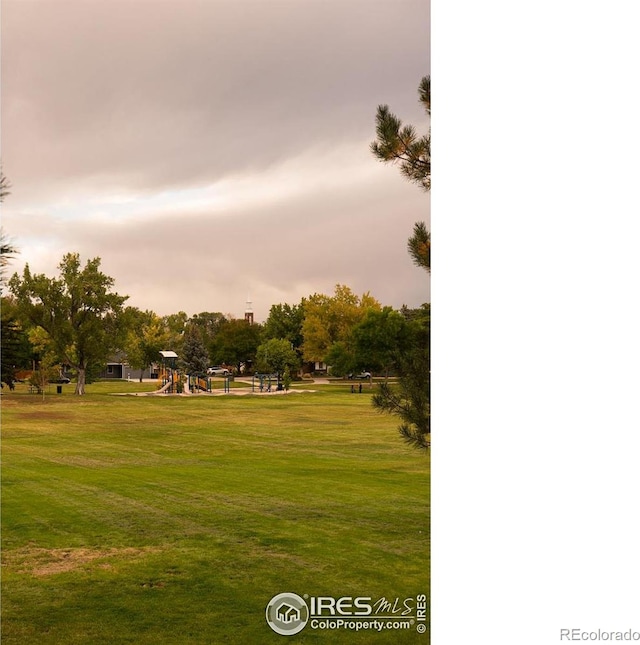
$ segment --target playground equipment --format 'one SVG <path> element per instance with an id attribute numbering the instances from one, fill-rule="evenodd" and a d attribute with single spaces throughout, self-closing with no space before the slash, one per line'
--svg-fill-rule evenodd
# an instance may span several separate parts
<path id="1" fill-rule="evenodd" d="M 179 371 L 171 368 L 167 368 L 163 366 L 159 371 L 159 379 L 162 391 L 168 393 L 181 393 L 184 383 L 183 378 Z"/>
<path id="2" fill-rule="evenodd" d="M 252 379 L 252 392 L 255 392 L 256 383 L 256 379 L 258 379 L 259 392 L 272 392 L 272 385 L 275 385 L 277 390 L 282 390 L 283 388 L 282 383 L 280 382 L 277 374 L 267 374 L 255 373 Z"/>
<path id="3" fill-rule="evenodd" d="M 159 381 L 160 379 L 158 393 L 175 394 L 187 393 L 188 394 L 193 394 L 201 392 L 213 393 L 213 379 L 210 377 L 202 377 L 191 375 L 187 375 L 176 367 L 178 355 L 172 351 L 164 350 L 159 353 L 162 358 L 161 364 L 158 371 Z M 225 394 L 230 392 L 230 382 L 234 379 L 233 374 L 229 373 L 224 375 L 223 382 L 224 390 Z M 270 379 L 275 377 L 275 375 L 270 375 Z M 269 389 L 271 384 L 269 380 Z"/>
<path id="4" fill-rule="evenodd" d="M 164 350 L 159 352 L 162 358 L 161 364 L 159 370 L 159 376 L 163 392 L 172 393 L 181 393 L 182 389 L 182 382 L 180 372 L 176 368 L 176 363 L 178 356 L 174 351 Z"/>
<path id="5" fill-rule="evenodd" d="M 211 378 L 205 378 L 194 376 L 188 376 L 188 382 L 189 388 L 191 392 L 200 392 L 198 391 L 210 392 L 212 391 L 211 382 Z"/>

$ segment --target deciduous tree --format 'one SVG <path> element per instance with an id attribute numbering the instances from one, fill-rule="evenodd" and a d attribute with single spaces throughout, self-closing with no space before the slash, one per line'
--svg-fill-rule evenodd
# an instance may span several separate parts
<path id="1" fill-rule="evenodd" d="M 324 361 L 333 343 L 346 340 L 353 327 L 362 319 L 367 311 L 373 309 L 380 310 L 380 303 L 367 292 L 360 297 L 353 293 L 349 287 L 342 285 L 336 285 L 334 296 L 330 297 L 323 294 L 314 294 L 307 299 L 305 305 L 305 316 L 302 328 L 304 341 L 303 346 L 303 355 L 305 360 L 312 361 Z"/>
<path id="2" fill-rule="evenodd" d="M 194 315 L 188 321 L 190 325 L 194 325 L 200 330 L 202 341 L 206 347 L 209 347 L 211 343 L 214 339 L 220 328 L 227 320 L 226 316 L 220 312 L 201 312 Z"/>
<path id="3" fill-rule="evenodd" d="M 214 363 L 219 364 L 235 365 L 239 372 L 242 364 L 251 364 L 255 359 L 261 336 L 261 326 L 257 324 L 250 324 L 242 318 L 224 322 L 220 327 L 210 346 L 210 355 Z"/>
<path id="4" fill-rule="evenodd" d="M 167 315 L 162 317 L 163 324 L 168 334 L 168 346 L 163 349 L 169 349 L 179 354 L 181 352 L 184 334 L 189 318 L 187 314 L 183 311 L 177 312 L 179 313 Z"/>
<path id="5" fill-rule="evenodd" d="M 259 346 L 256 358 L 256 365 L 258 370 L 264 372 L 276 373 L 279 381 L 287 369 L 291 372 L 296 372 L 300 365 L 300 361 L 298 355 L 292 347 L 290 342 L 286 339 L 271 339 Z"/>
<path id="6" fill-rule="evenodd" d="M 301 347 L 303 342 L 302 326 L 304 321 L 305 309 L 305 300 L 304 297 L 298 305 L 280 304 L 272 305 L 270 309 L 269 315 L 263 326 L 263 338 L 265 341 L 274 338 L 283 338 L 288 340 L 297 349 Z"/>
<path id="7" fill-rule="evenodd" d="M 366 313 L 362 321 L 352 330 L 352 345 L 356 362 L 355 369 L 364 369 L 378 371 L 384 370 L 386 375 L 392 370 L 396 369 L 403 354 L 411 350 L 412 335 L 407 322 L 401 314 L 390 307 L 385 307 L 381 310 L 371 310 Z"/>
<path id="8" fill-rule="evenodd" d="M 124 348 L 129 365 L 136 370 L 140 370 L 140 382 L 142 382 L 142 373 L 150 366 L 159 360 L 159 352 L 170 346 L 169 333 L 161 318 L 151 311 L 142 311 L 133 307 L 128 307 L 125 311 L 125 325 L 127 331 Z"/>
<path id="9" fill-rule="evenodd" d="M 111 291 L 115 280 L 100 271 L 100 258 L 90 259 L 82 269 L 79 253 L 65 254 L 59 266 L 60 278 L 49 278 L 42 274 L 32 274 L 27 264 L 21 278 L 16 272 L 8 284 L 16 298 L 19 311 L 29 321 L 47 332 L 58 355 L 77 372 L 76 395 L 85 394 L 86 373 L 90 367 L 105 361 L 112 353 L 122 345 L 124 331 L 119 323 L 123 305 L 127 298 Z"/>

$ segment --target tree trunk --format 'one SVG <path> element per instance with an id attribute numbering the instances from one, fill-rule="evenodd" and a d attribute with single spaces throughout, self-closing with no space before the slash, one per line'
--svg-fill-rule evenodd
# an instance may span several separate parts
<path id="1" fill-rule="evenodd" d="M 86 369 L 85 367 L 78 367 L 78 373 L 75 394 L 81 396 L 85 394 Z"/>

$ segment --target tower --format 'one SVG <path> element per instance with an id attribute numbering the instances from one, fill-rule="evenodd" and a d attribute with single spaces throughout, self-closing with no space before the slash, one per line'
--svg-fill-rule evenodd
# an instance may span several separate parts
<path id="1" fill-rule="evenodd" d="M 254 315 L 252 309 L 252 303 L 249 299 L 249 295 L 248 297 L 244 316 L 244 320 L 249 324 L 252 325 L 254 321 Z"/>

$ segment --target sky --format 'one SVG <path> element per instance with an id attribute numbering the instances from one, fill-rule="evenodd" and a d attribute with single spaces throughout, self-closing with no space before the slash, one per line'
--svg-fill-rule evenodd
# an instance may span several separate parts
<path id="1" fill-rule="evenodd" d="M 336 284 L 347 284 L 358 296 L 368 291 L 384 305 L 416 307 L 430 299 L 430 280 L 423 270 L 414 266 L 405 248 L 415 221 L 430 221 L 430 195 L 401 177 L 399 170 L 374 158 L 368 147 L 375 138 L 375 114 L 378 104 L 388 104 L 395 114 L 422 134 L 431 126 L 418 100 L 419 79 L 430 73 L 430 0 L 335 0 L 135 0 L 104 2 L 69 0 L 2 0 L 2 164 L 12 189 L 3 206 L 2 228 L 20 250 L 8 274 L 29 264 L 31 271 L 54 276 L 64 253 L 78 252 L 83 260 L 100 256 L 103 271 L 115 279 L 115 291 L 130 297 L 127 304 L 159 313 L 216 311 L 242 318 L 249 299 L 257 321 L 265 321 L 272 304 L 295 304 L 312 293 L 332 294 Z"/>

